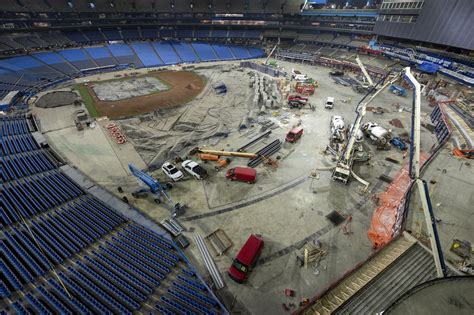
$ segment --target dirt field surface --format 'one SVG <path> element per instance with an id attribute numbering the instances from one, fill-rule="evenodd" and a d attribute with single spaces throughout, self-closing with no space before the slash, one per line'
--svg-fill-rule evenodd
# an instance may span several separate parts
<path id="1" fill-rule="evenodd" d="M 169 108 L 184 104 L 195 98 L 203 89 L 206 83 L 205 78 L 193 72 L 187 71 L 165 71 L 161 72 L 150 73 L 130 78 L 151 77 L 155 77 L 165 82 L 171 86 L 169 90 L 123 100 L 115 101 L 103 101 L 99 100 L 91 86 L 94 82 L 88 83 L 88 85 L 83 85 L 87 90 L 92 99 L 95 108 L 100 116 L 106 116 L 113 119 L 128 117 L 148 113 L 160 108 Z M 125 78 L 118 78 L 119 81 Z"/>

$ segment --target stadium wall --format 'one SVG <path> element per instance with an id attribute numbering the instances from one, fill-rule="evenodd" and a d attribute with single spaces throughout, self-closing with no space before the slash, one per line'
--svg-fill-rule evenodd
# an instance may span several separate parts
<path id="1" fill-rule="evenodd" d="M 405 23 L 381 21 L 377 21 L 373 32 L 378 35 L 414 40 L 461 48 L 465 49 L 474 50 L 474 22 L 474 1 L 470 0 L 431 0 L 425 2 L 423 7 L 415 23 Z M 385 13 L 390 14 L 389 10 Z"/>

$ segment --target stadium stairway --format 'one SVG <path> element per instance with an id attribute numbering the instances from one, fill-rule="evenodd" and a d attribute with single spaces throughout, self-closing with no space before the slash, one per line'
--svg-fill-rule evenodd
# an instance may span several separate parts
<path id="1" fill-rule="evenodd" d="M 23 115 L 0 116 L 0 164 L 6 172 L 2 174 L 0 208 L 0 243 L 2 280 L 0 284 L 0 308 L 7 313 L 74 314 L 103 314 L 110 313 L 131 314 L 135 312 L 160 312 L 166 314 L 220 314 L 226 312 L 210 290 L 196 273 L 185 257 L 162 229 L 161 235 L 135 222 L 83 188 L 84 180 L 78 184 L 67 175 L 62 162 L 53 158 L 44 142 L 39 145 L 34 138 L 35 124 Z"/>
<path id="2" fill-rule="evenodd" d="M 411 236 L 405 233 L 387 245 L 363 264 L 358 267 L 316 299 L 314 303 L 302 310 L 300 314 L 380 314 L 404 293 L 417 285 L 425 282 L 436 277 L 436 270 L 432 253 Z"/>

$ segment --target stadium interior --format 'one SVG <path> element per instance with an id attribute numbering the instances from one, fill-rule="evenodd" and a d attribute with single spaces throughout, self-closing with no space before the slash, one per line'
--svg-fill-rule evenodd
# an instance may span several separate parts
<path id="1" fill-rule="evenodd" d="M 0 0 L 0 207 L 1 247 L 0 314 L 447 314 L 474 314 L 474 199 L 473 141 L 474 137 L 474 1 L 468 0 Z"/>

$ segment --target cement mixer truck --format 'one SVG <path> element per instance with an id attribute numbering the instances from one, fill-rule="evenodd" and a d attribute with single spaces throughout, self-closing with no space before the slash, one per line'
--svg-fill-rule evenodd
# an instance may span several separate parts
<path id="1" fill-rule="evenodd" d="M 382 150 L 389 150 L 391 146 L 390 147 L 390 142 L 392 135 L 390 131 L 380 126 L 376 123 L 372 122 L 367 122 L 362 126 L 362 130 L 366 137 L 371 139 L 372 143 L 377 146 L 377 149 Z"/>

